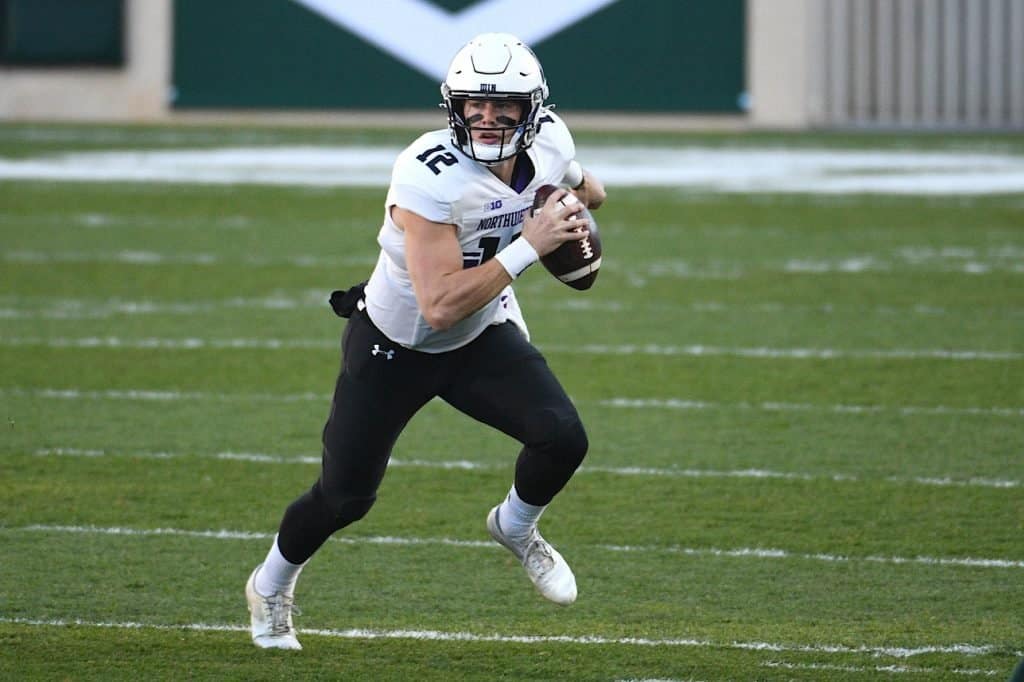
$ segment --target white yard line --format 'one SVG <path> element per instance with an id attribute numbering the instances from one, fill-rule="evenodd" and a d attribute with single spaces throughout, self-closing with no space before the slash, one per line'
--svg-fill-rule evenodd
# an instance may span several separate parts
<path id="1" fill-rule="evenodd" d="M 281 310 L 326 308 L 329 295 L 327 289 L 272 293 L 262 297 L 238 297 L 208 300 L 173 300 L 81 299 L 56 297 L 0 295 L 0 318 L 15 319 L 102 319 L 118 316 L 153 315 L 189 315 L 235 309 L 240 310 Z M 631 302 L 573 297 L 562 300 L 536 300 L 529 303 L 530 310 L 609 315 L 614 314 L 633 314 L 638 310 L 661 314 L 750 314 L 771 316 L 812 315 L 836 316 L 847 315 L 862 318 L 866 315 L 900 319 L 909 316 L 939 318 L 963 314 L 1014 317 L 1024 317 L 1024 308 L 972 308 L 966 311 L 958 311 L 934 305 L 921 304 L 865 307 L 825 302 L 816 305 L 774 302 L 752 303 L 725 303 L 717 301 L 696 301 L 688 303 L 652 302 Z"/>
<path id="2" fill-rule="evenodd" d="M 242 230 L 250 228 L 254 220 L 246 215 L 228 215 L 206 216 L 202 218 L 162 217 L 145 214 L 117 214 L 97 212 L 78 213 L 72 212 L 57 212 L 47 213 L 34 211 L 29 213 L 0 212 L 0 221 L 9 224 L 28 224 L 36 226 L 84 228 L 88 229 L 113 228 L 147 229 L 216 228 L 234 230 Z"/>
<path id="3" fill-rule="evenodd" d="M 934 359 L 961 361 L 1016 361 L 1024 359 L 1024 352 L 968 349 L 852 349 L 818 348 L 729 347 L 704 345 L 623 344 L 619 345 L 585 344 L 576 346 L 539 344 L 540 350 L 547 353 L 625 356 L 739 357 L 756 359 L 832 360 L 851 359 L 886 359 L 909 360 Z M 298 349 L 338 349 L 337 339 L 222 338 L 216 339 L 194 337 L 180 338 L 153 337 L 133 338 L 88 336 L 84 337 L 0 337 L 0 345 L 9 347 L 38 346 L 57 348 L 125 348 L 178 350 L 225 349 L 291 350 Z"/>
<path id="4" fill-rule="evenodd" d="M 897 665 L 875 666 L 866 667 L 850 665 L 808 663 L 804 664 L 776 661 L 766 661 L 761 664 L 763 667 L 788 670 L 801 670 L 849 672 L 857 673 L 874 672 L 878 673 L 899 674 L 933 675 L 950 673 L 956 675 L 966 677 L 992 677 L 998 675 L 1003 675 L 1005 671 L 964 668 L 950 671 L 915 666 Z"/>
<path id="5" fill-rule="evenodd" d="M 617 467 L 582 465 L 577 474 L 599 473 L 621 476 L 638 476 L 684 478 L 774 479 L 811 481 L 815 480 L 856 483 L 871 480 L 866 478 L 848 474 L 814 474 L 803 472 L 783 472 L 759 469 L 716 470 L 645 467 Z M 240 452 L 194 453 L 188 455 L 181 453 L 137 451 L 123 452 L 112 452 L 104 450 L 56 447 L 39 449 L 34 454 L 38 456 L 87 457 L 125 457 L 145 459 L 165 459 L 191 457 L 273 464 L 289 464 L 320 465 L 320 456 L 311 456 Z M 1005 489 L 1022 487 L 1018 480 L 984 478 L 956 479 L 949 477 L 894 477 L 885 477 L 886 482 L 905 485 L 920 485 L 942 487 L 975 487 Z M 391 458 L 388 467 L 454 470 L 504 470 L 508 466 L 465 460 L 442 461 L 430 460 Z"/>
<path id="6" fill-rule="evenodd" d="M 675 546 L 643 546 L 595 545 L 597 549 L 617 553 L 671 554 L 684 556 L 765 560 L 801 560 L 835 564 L 844 563 L 866 563 L 990 569 L 1024 569 L 1024 561 L 999 558 L 947 557 L 916 556 L 912 557 L 871 555 L 858 557 L 823 553 L 809 554 L 774 548 L 690 548 Z M 130 537 L 173 536 L 220 540 L 268 540 L 275 534 L 223 529 L 201 531 L 171 528 L 139 529 L 134 528 L 34 524 L 20 527 L 0 527 L 3 531 L 125 536 Z M 361 536 L 351 537 L 343 534 L 332 537 L 329 541 L 347 544 L 398 546 L 441 546 L 490 549 L 499 548 L 494 542 L 447 538 L 426 538 L 383 536 Z"/>
<path id="7" fill-rule="evenodd" d="M 620 345 L 584 344 L 579 346 L 544 345 L 540 348 L 546 352 L 579 353 L 602 355 L 702 356 L 733 356 L 749 358 L 778 359 L 904 359 L 912 360 L 925 359 L 1005 361 L 1024 359 L 1024 352 L 959 349 L 955 350 L 941 349 L 853 349 L 807 348 L 734 347 L 695 345 L 624 344 Z"/>
<path id="8" fill-rule="evenodd" d="M 561 300 L 538 300 L 528 302 L 529 310 L 552 310 L 560 312 L 579 312 L 603 314 L 634 314 L 637 310 L 662 314 L 727 314 L 731 313 L 790 316 L 795 315 L 856 316 L 860 319 L 867 315 L 901 319 L 910 316 L 934 318 L 981 314 L 1011 316 L 1024 316 L 1024 308 L 991 307 L 973 307 L 962 310 L 949 308 L 933 304 L 920 303 L 896 306 L 892 305 L 865 306 L 846 303 L 821 302 L 814 304 L 785 303 L 772 301 L 741 303 L 709 300 L 684 303 L 675 303 L 664 301 L 642 301 L 628 302 L 605 298 L 591 298 L 574 297 Z"/>
<path id="9" fill-rule="evenodd" d="M 317 339 L 238 338 L 229 339 L 177 338 L 145 337 L 147 338 L 130 338 L 110 337 L 0 337 L 0 346 L 40 346 L 54 348 L 122 348 L 176 350 L 225 349 L 292 350 L 299 349 L 335 349 L 339 347 L 339 340 Z"/>
<path id="10" fill-rule="evenodd" d="M 170 402 L 177 401 L 191 402 L 196 401 L 239 402 L 279 402 L 283 403 L 300 402 L 322 402 L 331 400 L 331 395 L 310 392 L 290 394 L 270 393 L 222 393 L 198 391 L 178 391 L 143 389 L 113 389 L 99 390 L 42 388 L 36 389 L 0 388 L 0 396 L 21 397 L 35 397 L 45 399 L 80 401 L 113 400 Z"/>
<path id="11" fill-rule="evenodd" d="M 35 297 L 30 301 L 14 296 L 0 296 L 0 313 L 0 319 L 106 319 L 119 316 L 158 315 L 191 315 L 229 310 L 288 310 L 312 308 L 327 309 L 329 292 L 310 290 L 297 295 L 273 294 L 263 297 L 238 297 L 218 300 L 190 301 L 127 300 L 113 299 L 102 301 L 97 300 Z"/>
<path id="12" fill-rule="evenodd" d="M 749 403 L 719 403 L 678 399 L 624 398 L 620 397 L 600 401 L 601 406 L 633 409 L 706 410 L 721 410 L 726 409 L 766 411 L 771 412 L 830 412 L 840 414 L 864 414 L 891 413 L 907 415 L 964 415 L 1014 417 L 1024 417 L 1024 408 L 994 407 L 910 406 L 848 405 L 820 405 L 801 403 L 771 402 Z"/>
<path id="13" fill-rule="evenodd" d="M 161 265 L 203 265 L 285 266 L 303 268 L 373 267 L 377 259 L 376 253 L 363 256 L 339 257 L 305 254 L 270 258 L 253 256 L 237 257 L 204 252 L 194 253 L 167 253 L 143 250 L 127 250 L 115 252 L 99 252 L 67 251 L 57 252 L 21 250 L 3 252 L 2 257 L 5 262 L 38 264 L 81 263 L 113 263 L 138 266 Z"/>
<path id="14" fill-rule="evenodd" d="M 1024 407 L 986 407 L 851 405 L 820 405 L 801 403 L 771 402 L 749 403 L 722 403 L 674 398 L 663 399 L 618 397 L 596 401 L 598 405 L 614 409 L 714 411 L 729 410 L 779 412 L 826 412 L 838 414 L 896 414 L 908 416 L 968 416 L 1024 418 Z M 230 393 L 141 389 L 119 389 L 93 390 L 74 388 L 15 388 L 0 388 L 0 397 L 29 397 L 58 400 L 83 401 L 110 400 L 145 401 L 162 401 L 273 402 L 289 403 L 296 402 L 325 402 L 331 400 L 331 395 L 310 392 L 293 394 L 255 393 Z"/>
<path id="15" fill-rule="evenodd" d="M 1024 256 L 1019 255 L 1020 247 L 1006 245 L 998 249 L 971 257 L 911 256 L 899 251 L 896 255 L 867 253 L 830 259 L 812 258 L 791 258 L 787 260 L 746 262 L 736 261 L 693 262 L 676 259 L 647 261 L 625 264 L 612 262 L 603 267 L 628 277 L 633 286 L 642 287 L 648 278 L 703 279 L 736 279 L 744 276 L 751 270 L 811 275 L 915 272 L 958 273 L 981 276 L 996 273 L 1024 273 Z M 263 257 L 241 257 L 204 252 L 193 253 L 165 252 L 146 250 L 100 251 L 43 251 L 22 249 L 2 252 L 0 256 L 5 262 L 29 264 L 96 263 L 140 266 L 155 265 L 236 265 L 255 266 L 282 265 L 301 268 L 372 267 L 376 261 L 376 255 L 341 257 L 305 254 L 273 258 Z"/>
<path id="16" fill-rule="evenodd" d="M 822 644 L 802 644 L 750 641 L 717 641 L 699 638 L 670 638 L 610 637 L 596 634 L 578 635 L 526 635 L 409 629 L 390 630 L 378 629 L 343 629 L 299 628 L 302 635 L 346 639 L 412 640 L 434 642 L 485 643 L 503 643 L 533 645 L 563 644 L 567 645 L 722 649 L 760 652 L 829 655 L 863 655 L 901 660 L 928 654 L 941 654 L 967 657 L 1000 654 L 1002 649 L 996 645 L 980 644 L 933 645 L 921 647 L 857 646 Z M 249 626 L 234 624 L 190 623 L 164 624 L 134 622 L 96 621 L 81 619 L 41 619 L 0 617 L 0 623 L 41 627 L 85 627 L 136 630 L 189 630 L 201 632 L 226 632 L 249 633 Z M 918 672 L 912 669 L 900 670 L 903 666 L 890 666 L 888 672 Z M 964 674 L 980 674 L 989 675 L 988 671 L 965 671 Z"/>

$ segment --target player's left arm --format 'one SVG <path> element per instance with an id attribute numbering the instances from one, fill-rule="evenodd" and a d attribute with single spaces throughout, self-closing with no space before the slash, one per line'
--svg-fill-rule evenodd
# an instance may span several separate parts
<path id="1" fill-rule="evenodd" d="M 583 171 L 583 180 L 582 184 L 572 189 L 573 194 L 585 205 L 590 209 L 597 209 L 603 204 L 607 196 L 603 183 L 595 176 L 584 168 Z"/>
<path id="2" fill-rule="evenodd" d="M 583 168 L 576 160 L 570 162 L 563 181 L 568 186 L 575 197 L 589 209 L 597 209 L 603 204 L 607 196 L 603 183 L 589 171 Z"/>

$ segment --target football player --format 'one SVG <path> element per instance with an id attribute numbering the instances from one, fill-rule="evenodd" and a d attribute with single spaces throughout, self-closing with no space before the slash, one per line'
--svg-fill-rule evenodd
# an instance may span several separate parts
<path id="1" fill-rule="evenodd" d="M 550 93 L 540 64 L 532 50 L 511 34 L 486 33 L 474 38 L 455 55 L 441 88 L 449 126 L 421 136 L 400 154 L 394 166 L 378 241 L 382 251 L 368 282 L 331 296 L 336 313 L 349 319 L 342 340 L 343 359 L 323 437 L 322 470 L 317 482 L 287 508 L 266 559 L 253 570 L 246 585 L 253 642 L 263 648 L 301 649 L 292 620 L 294 589 L 301 569 L 330 535 L 362 518 L 373 505 L 395 441 L 411 416 L 436 396 L 470 416 L 522 442 L 509 494 L 485 516 L 490 535 L 517 557 L 541 595 L 563 606 L 577 599 L 575 576 L 566 561 L 537 531 L 538 518 L 580 465 L 589 443 L 577 411 L 539 351 L 532 344 L 511 284 L 532 264 L 567 241 L 587 237 L 581 205 L 596 209 L 607 197 L 601 182 L 576 162 L 574 142 L 564 122 L 543 104 Z M 534 216 L 529 211 L 537 188 L 545 184 L 563 185 Z M 568 190 L 581 202 L 555 206 Z"/>

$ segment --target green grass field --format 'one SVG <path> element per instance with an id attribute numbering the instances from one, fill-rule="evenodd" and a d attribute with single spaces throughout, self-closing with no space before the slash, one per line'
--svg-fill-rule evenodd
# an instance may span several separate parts
<path id="1" fill-rule="evenodd" d="M 265 553 L 284 507 L 313 482 L 343 324 L 325 303 L 330 290 L 364 279 L 372 267 L 385 187 L 370 189 L 0 179 L 0 510 L 0 679 L 703 680 L 916 680 L 1007 679 L 1024 649 L 1024 195 L 915 196 L 722 193 L 609 186 L 609 204 L 598 212 L 607 260 L 594 290 L 576 293 L 535 267 L 516 285 L 535 343 L 544 351 L 587 422 L 592 448 L 583 468 L 545 515 L 542 528 L 576 570 L 581 598 L 568 609 L 545 603 L 507 552 L 487 540 L 485 512 L 507 492 L 518 445 L 436 402 L 427 406 L 403 435 L 373 512 L 329 542 L 305 570 L 297 595 L 302 653 L 258 651 L 249 640 L 242 584 Z M 404 143 L 404 133 L 300 130 L 33 126 L 0 125 L 0 158 L 23 159 L 69 150 L 295 144 Z M 1003 149 L 1024 156 L 1020 138 L 679 135 L 675 145 L 933 150 Z"/>

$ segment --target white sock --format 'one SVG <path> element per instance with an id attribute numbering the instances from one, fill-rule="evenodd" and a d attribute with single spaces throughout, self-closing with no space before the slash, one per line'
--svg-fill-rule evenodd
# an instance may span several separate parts
<path id="1" fill-rule="evenodd" d="M 525 538 L 536 524 L 546 507 L 528 504 L 521 499 L 513 484 L 507 497 L 501 504 L 498 511 L 498 516 L 501 529 L 506 536 L 513 538 Z"/>
<path id="2" fill-rule="evenodd" d="M 305 564 L 294 564 L 285 559 L 278 548 L 276 534 L 273 543 L 264 562 L 257 573 L 254 582 L 255 591 L 263 596 L 268 597 L 280 593 L 292 595 L 299 575 Z"/>

